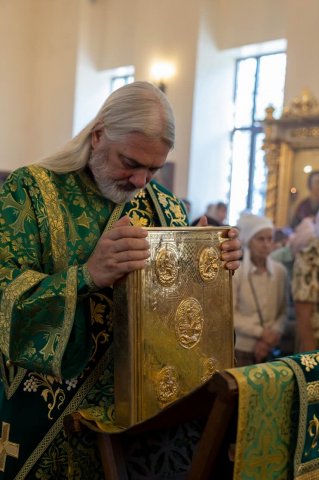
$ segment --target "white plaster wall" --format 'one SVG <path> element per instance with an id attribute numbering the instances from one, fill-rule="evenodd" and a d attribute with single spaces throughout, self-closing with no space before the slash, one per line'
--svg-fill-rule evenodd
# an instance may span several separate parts
<path id="1" fill-rule="evenodd" d="M 304 2 L 297 0 L 270 0 L 266 1 L 244 0 L 214 0 L 206 3 L 206 22 L 202 22 L 201 33 L 197 58 L 196 83 L 194 102 L 193 138 L 190 159 L 188 194 L 193 206 L 193 218 L 204 212 L 209 201 L 223 200 L 221 188 L 227 178 L 229 155 L 227 137 L 229 133 L 229 123 L 224 115 L 227 110 L 231 113 L 229 102 L 231 95 L 234 67 L 235 58 L 241 54 L 257 53 L 259 43 L 287 39 L 287 70 L 285 90 L 285 103 L 290 102 L 292 98 L 299 94 L 303 88 L 308 87 L 319 99 L 319 63 L 317 59 L 319 4 L 318 0 L 308 0 Z M 200 92 L 208 92 L 208 83 L 215 90 L 214 98 L 208 98 L 205 103 Z M 212 116 L 213 107 L 219 121 Z M 205 29 L 211 32 L 210 36 L 205 33 Z M 261 50 L 267 53 L 267 46 Z"/>
<path id="2" fill-rule="evenodd" d="M 0 170 L 9 170 L 21 164 L 25 158 L 25 148 L 28 143 L 30 134 L 29 125 L 29 110 L 31 98 L 31 71 L 30 67 L 31 45 L 31 31 L 30 26 L 32 19 L 32 11 L 23 0 L 1 0 L 0 5 Z"/>
<path id="3" fill-rule="evenodd" d="M 30 163 L 57 148 L 69 138 L 72 130 L 72 124 L 74 103 L 75 55 L 77 44 L 77 0 L 0 0 L 0 7 L 0 120 L 1 124 L 0 159 L 0 169 L 11 170 L 26 163 Z"/>
<path id="4" fill-rule="evenodd" d="M 306 0 L 301 2 L 297 0 L 287 0 L 286 19 L 286 35 L 288 40 L 287 53 L 287 69 L 286 73 L 287 77 L 286 83 L 285 94 L 286 102 L 288 103 L 301 92 L 302 88 L 309 88 L 319 99 L 319 60 L 318 56 L 319 34 L 319 0 Z"/>
<path id="5" fill-rule="evenodd" d="M 153 60 L 164 60 L 173 62 L 176 67 L 176 74 L 167 86 L 167 95 L 174 109 L 176 124 L 176 140 L 175 149 L 169 154 L 169 159 L 175 162 L 175 171 L 174 192 L 181 197 L 186 196 L 187 191 L 189 159 L 192 125 L 193 94 L 195 75 L 198 29 L 198 4 L 192 1 L 177 0 L 173 2 L 169 0 L 162 0 L 158 2 L 151 0 L 139 0 L 137 18 L 145 19 L 139 26 L 136 33 L 136 50 L 139 54 L 136 58 L 136 79 L 151 80 L 150 71 Z"/>
<path id="6" fill-rule="evenodd" d="M 30 60 L 32 71 L 32 90 L 31 94 L 32 102 L 30 111 L 31 141 L 29 145 L 29 161 L 33 161 L 49 154 L 59 148 L 71 137 L 72 133 L 76 63 L 76 58 L 78 39 L 78 19 L 80 2 L 75 0 L 33 0 L 33 18 L 31 27 L 33 34 L 32 54 Z"/>
<path id="7" fill-rule="evenodd" d="M 103 34 L 101 37 L 101 55 L 99 61 L 99 67 L 101 70 L 110 69 L 125 65 L 129 65 L 136 60 L 134 58 L 139 56 L 138 51 L 136 51 L 135 38 L 137 30 L 141 27 L 142 21 L 144 24 L 144 17 L 140 18 L 138 15 L 138 0 L 102 0 L 105 4 L 105 10 Z"/>
<path id="8" fill-rule="evenodd" d="M 318 21 L 319 17 L 319 0 L 258 0 L 213 0 L 212 4 L 215 12 L 212 26 L 217 47 L 223 51 L 247 45 L 283 38 L 287 39 L 287 67 L 285 93 L 286 103 L 297 95 L 306 87 L 310 88 L 315 95 L 319 98 L 319 64 L 317 50 L 319 35 Z"/>
<path id="9" fill-rule="evenodd" d="M 196 81 L 194 91 L 194 112 L 192 122 L 192 141 L 190 155 L 188 190 L 188 195 L 192 205 L 191 216 L 192 220 L 204 213 L 208 204 L 219 200 L 227 202 L 228 196 L 230 167 L 229 132 L 232 127 L 231 121 L 234 70 L 233 53 L 218 51 L 212 28 L 214 13 L 209 0 L 202 2 L 199 39 L 197 47 Z"/>
<path id="10" fill-rule="evenodd" d="M 135 66 L 135 80 L 143 80 L 152 81 L 150 70 L 154 61 L 168 61 L 174 63 L 176 67 L 176 75 L 168 85 L 167 94 L 175 112 L 176 124 L 176 148 L 170 153 L 169 160 L 176 162 L 174 190 L 177 195 L 184 196 L 187 192 L 189 157 L 192 123 L 193 93 L 195 74 L 198 28 L 198 3 L 194 1 L 174 0 L 161 0 L 160 2 L 153 0 L 108 0 L 106 14 L 105 41 L 100 63 L 101 68 L 112 68 L 131 64 Z"/>
<path id="11" fill-rule="evenodd" d="M 214 9 L 214 14 L 212 26 L 214 31 L 217 47 L 222 50 L 236 48 L 239 46 L 265 42 L 269 40 L 280 39 L 285 37 L 285 30 L 287 11 L 293 8 L 290 0 L 213 0 L 211 3 Z M 303 5 L 307 4 L 308 0 L 303 1 L 295 0 Z"/>
<path id="12" fill-rule="evenodd" d="M 79 22 L 76 65 L 75 94 L 75 100 L 73 116 L 73 135 L 78 133 L 95 115 L 110 92 L 110 76 L 109 72 L 105 70 L 103 65 L 104 53 L 104 33 L 109 30 L 105 26 L 108 1 L 104 0 L 94 1 L 80 0 Z"/>
<path id="13" fill-rule="evenodd" d="M 190 196 L 201 210 L 209 201 L 224 197 L 229 155 L 226 138 L 229 130 L 228 106 L 232 84 L 234 49 L 250 44 L 286 37 L 288 41 L 288 56 L 286 90 L 286 98 L 291 99 L 306 85 L 319 97 L 319 66 L 316 55 L 318 40 L 317 22 L 319 5 L 318 0 L 240 0 L 164 0 L 160 2 L 151 0 L 0 0 L 0 106 L 1 116 L 0 169 L 13 168 L 41 157 L 58 148 L 71 137 L 74 130 L 74 112 L 89 120 L 94 113 L 91 99 L 107 80 L 104 76 L 105 69 L 130 64 L 135 66 L 137 79 L 150 80 L 150 66 L 154 59 L 170 60 L 176 63 L 176 77 L 169 83 L 167 92 L 176 114 L 176 148 L 169 157 L 176 162 L 175 192 L 180 196 Z"/>

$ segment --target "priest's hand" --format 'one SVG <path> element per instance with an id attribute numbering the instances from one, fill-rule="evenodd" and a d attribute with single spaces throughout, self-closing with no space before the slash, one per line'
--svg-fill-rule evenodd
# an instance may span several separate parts
<path id="1" fill-rule="evenodd" d="M 237 228 L 232 228 L 228 230 L 228 236 L 229 240 L 226 240 L 221 243 L 221 249 L 222 251 L 221 258 L 225 263 L 226 268 L 233 271 L 233 272 L 239 267 L 242 256 L 241 244 L 238 238 L 239 232 Z M 206 216 L 204 214 L 200 219 L 197 226 L 207 226 L 208 224 Z"/>
<path id="2" fill-rule="evenodd" d="M 148 233 L 145 229 L 130 225 L 130 220 L 128 216 L 124 216 L 114 224 L 113 228 L 103 233 L 98 241 L 94 250 L 87 262 L 87 268 L 93 282 L 98 288 L 110 286 L 116 281 L 128 273 L 135 270 L 144 268 L 148 257 L 150 256 L 150 246 L 147 239 Z"/>

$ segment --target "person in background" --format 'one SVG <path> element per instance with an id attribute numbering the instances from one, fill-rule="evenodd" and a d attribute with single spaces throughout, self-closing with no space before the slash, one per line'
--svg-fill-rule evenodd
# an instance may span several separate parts
<path id="1" fill-rule="evenodd" d="M 272 259 L 282 264 L 286 268 L 288 288 L 287 305 L 287 320 L 286 327 L 281 340 L 281 352 L 283 356 L 293 355 L 296 351 L 296 321 L 295 310 L 291 287 L 292 285 L 293 268 L 295 257 L 295 250 L 296 246 L 294 240 L 298 241 L 296 237 L 296 233 L 289 228 L 284 228 L 275 230 L 273 250 L 270 255 Z M 296 228 L 299 229 L 301 224 Z"/>
<path id="2" fill-rule="evenodd" d="M 300 353 L 319 349 L 319 212 L 314 219 L 310 218 L 306 218 L 297 226 L 293 245 L 295 252 L 295 258 L 292 277 L 292 294 L 295 307 L 297 331 L 297 349 Z"/>
<path id="3" fill-rule="evenodd" d="M 276 229 L 273 240 L 273 248 L 271 254 L 270 253 L 272 259 L 282 264 L 286 269 L 288 277 L 286 278 L 288 279 L 289 291 L 291 290 L 292 275 L 293 271 L 293 267 L 295 256 L 295 252 L 297 248 L 298 239 L 296 233 L 293 233 L 291 229 L 287 228 L 288 229 Z M 289 311 L 291 311 L 291 316 L 288 312 L 288 318 L 294 319 L 294 318 L 292 297 L 290 293 L 289 298 L 291 298 L 291 310 L 289 307 Z M 298 230 L 300 226 L 298 226 L 297 229 Z"/>
<path id="4" fill-rule="evenodd" d="M 292 229 L 288 227 L 286 228 L 277 228 L 274 230 L 273 241 L 273 250 L 275 250 L 284 247 L 289 243 L 289 239 L 292 233 Z"/>
<path id="5" fill-rule="evenodd" d="M 0 419 L 2 434 L 0 441 L 0 479 L 63 479 L 75 478 L 100 480 L 104 477 L 96 442 L 86 434 L 75 438 L 72 451 L 77 453 L 77 460 L 68 465 L 69 444 L 63 430 L 63 418 L 76 410 L 103 404 L 113 421 L 114 393 L 112 343 L 113 284 L 130 272 L 144 268 L 150 253 L 146 227 L 160 226 L 181 227 L 189 225 L 184 206 L 174 195 L 153 179 L 156 172 L 165 164 L 168 154 L 174 145 L 175 127 L 173 112 L 166 96 L 155 86 L 147 82 L 134 82 L 118 89 L 109 96 L 94 119 L 60 151 L 38 163 L 17 169 L 4 182 L 0 195 L 0 364 L 1 370 L 0 393 Z M 237 229 L 230 229 L 228 238 L 221 246 L 221 257 L 229 269 L 237 269 L 241 253 Z M 202 227 L 208 224 L 204 216 L 199 222 Z"/>
<path id="6" fill-rule="evenodd" d="M 303 218 L 310 217 L 315 217 L 319 209 L 319 171 L 315 170 L 308 175 L 307 181 L 307 185 L 309 192 L 309 196 L 303 200 L 298 204 L 293 216 L 291 223 L 291 227 L 294 228 L 301 222 Z"/>
<path id="7" fill-rule="evenodd" d="M 240 217 L 237 225 L 240 231 L 240 236 L 244 249 L 242 264 L 233 278 L 233 290 L 234 324 L 236 334 L 235 353 L 236 366 L 242 366 L 262 362 L 270 358 L 274 348 L 278 346 L 285 327 L 287 311 L 287 276 L 286 269 L 280 264 L 271 259 L 270 254 L 272 250 L 273 232 L 273 225 L 270 219 L 244 212 Z"/>
<path id="8" fill-rule="evenodd" d="M 216 226 L 220 226 L 224 225 L 224 222 L 227 216 L 227 205 L 223 202 L 218 202 L 215 204 L 209 204 L 204 215 L 205 215 L 207 219 L 208 225 Z M 196 225 L 198 223 L 199 219 L 198 217 L 197 219 L 193 221 L 192 225 Z"/>
<path id="9" fill-rule="evenodd" d="M 184 198 L 180 200 L 183 202 L 183 203 L 185 207 L 188 217 L 189 220 L 191 213 L 191 204 L 190 200 L 186 199 L 188 198 Z"/>

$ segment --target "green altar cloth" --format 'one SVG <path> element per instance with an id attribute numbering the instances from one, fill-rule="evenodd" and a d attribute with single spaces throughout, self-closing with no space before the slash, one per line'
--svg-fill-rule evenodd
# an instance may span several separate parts
<path id="1" fill-rule="evenodd" d="M 317 480 L 319 476 L 319 382 L 319 351 L 298 354 L 281 359 L 291 368 L 295 375 L 296 382 L 298 386 L 299 406 L 299 412 L 298 431 L 296 447 L 294 458 L 294 480 Z"/>
<path id="2" fill-rule="evenodd" d="M 294 374 L 287 364 L 281 361 L 277 361 L 269 363 L 261 364 L 226 370 L 237 380 L 239 400 L 235 459 L 233 480 L 291 480 L 293 473 L 293 453 L 295 446 L 295 427 L 296 423 L 295 416 L 295 403 L 296 395 Z"/>
<path id="3" fill-rule="evenodd" d="M 319 351 L 315 351 L 282 358 L 276 361 L 239 368 L 228 369 L 227 372 L 235 378 L 238 386 L 238 413 L 233 476 L 233 480 L 319 480 Z M 93 430 L 115 433 L 121 430 L 112 423 L 112 410 L 99 406 L 80 411 L 83 422 Z M 201 431 L 197 431 L 198 437 Z"/>

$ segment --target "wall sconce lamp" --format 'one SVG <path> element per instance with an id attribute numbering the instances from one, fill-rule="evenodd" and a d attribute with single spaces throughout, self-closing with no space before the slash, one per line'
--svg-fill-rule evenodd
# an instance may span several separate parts
<path id="1" fill-rule="evenodd" d="M 175 74 L 175 68 L 174 64 L 167 62 L 156 62 L 152 65 L 151 70 L 151 76 L 154 82 L 162 92 L 166 93 L 167 89 L 167 81 L 171 79 Z"/>

